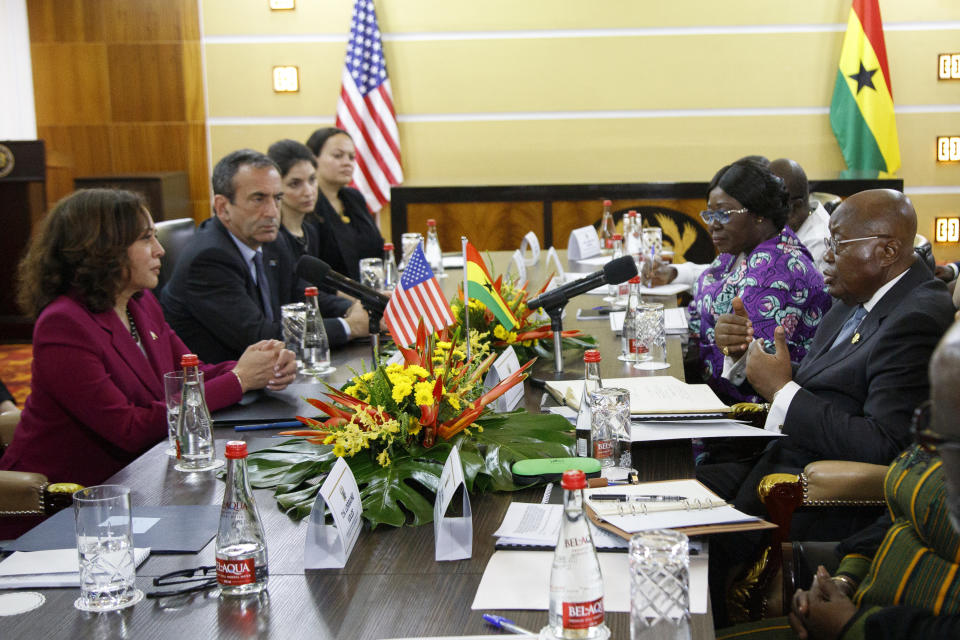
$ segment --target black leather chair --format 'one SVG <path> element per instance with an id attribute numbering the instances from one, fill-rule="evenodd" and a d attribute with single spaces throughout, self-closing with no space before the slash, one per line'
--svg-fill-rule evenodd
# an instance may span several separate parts
<path id="1" fill-rule="evenodd" d="M 161 268 L 158 285 L 154 290 L 154 294 L 158 295 L 172 274 L 177 261 L 183 249 L 192 238 L 195 232 L 196 226 L 192 218 L 181 218 L 171 220 L 156 222 L 158 240 L 165 250 L 165 254 L 161 261 Z"/>

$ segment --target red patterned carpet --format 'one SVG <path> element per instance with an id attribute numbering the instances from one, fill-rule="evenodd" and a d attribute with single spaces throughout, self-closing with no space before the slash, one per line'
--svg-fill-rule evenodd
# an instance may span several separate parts
<path id="1" fill-rule="evenodd" d="M 12 345 L 0 345 L 0 378 L 14 397 L 18 406 L 22 408 L 23 404 L 30 392 L 32 349 L 31 344 L 16 344 Z"/>

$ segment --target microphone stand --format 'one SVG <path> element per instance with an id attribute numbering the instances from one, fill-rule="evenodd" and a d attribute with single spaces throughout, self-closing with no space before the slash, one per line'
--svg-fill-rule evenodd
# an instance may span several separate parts
<path id="1" fill-rule="evenodd" d="M 371 358 L 372 356 L 371 370 L 375 369 L 378 363 L 380 344 L 380 324 L 382 317 L 382 311 L 371 309 L 361 303 L 369 315 L 369 333 L 371 340 Z"/>
<path id="2" fill-rule="evenodd" d="M 565 304 L 557 307 L 547 311 L 551 321 L 551 328 L 553 332 L 554 350 L 554 358 L 555 362 L 554 371 L 559 374 L 563 372 L 562 345 L 562 315 Z"/>

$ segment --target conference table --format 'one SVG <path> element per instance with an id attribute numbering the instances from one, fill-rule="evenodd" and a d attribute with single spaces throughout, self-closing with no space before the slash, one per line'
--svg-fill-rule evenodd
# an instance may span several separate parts
<path id="1" fill-rule="evenodd" d="M 542 486 L 510 493 L 504 492 L 470 496 L 473 516 L 473 557 L 461 561 L 435 562 L 433 526 L 370 529 L 365 525 L 344 569 L 303 570 L 303 550 L 308 520 L 295 522 L 278 510 L 271 490 L 254 491 L 268 544 L 270 578 L 267 593 L 241 599 L 219 598 L 215 590 L 158 600 L 147 599 L 120 612 L 89 614 L 73 609 L 78 589 L 41 589 L 47 602 L 33 611 L 3 619 L 3 638 L 133 638 L 139 639 L 237 638 L 342 638 L 375 639 L 498 634 L 470 607 L 485 568 L 494 551 L 494 534 L 511 501 L 538 502 L 543 492 Z M 213 473 L 184 474 L 176 471 L 163 441 L 107 481 L 130 486 L 134 505 L 220 505 L 224 483 Z M 693 477 L 693 464 L 689 439 L 634 445 L 633 462 L 644 481 Z M 651 374 L 618 361 L 619 339 L 613 335 L 606 320 L 576 320 L 576 310 L 600 304 L 597 296 L 582 296 L 570 302 L 564 328 L 580 328 L 596 337 L 603 357 L 601 372 L 607 378 Z M 215 564 L 213 540 L 198 554 L 153 554 L 137 569 L 137 585 L 144 590 L 152 590 L 151 578 L 173 571 Z M 369 362 L 369 344 L 357 343 L 335 353 L 336 370 L 327 381 L 339 385 Z M 277 442 L 261 431 L 236 433 L 229 427 L 216 428 L 216 454 L 222 458 L 226 440 L 245 439 L 253 451 Z M 492 612 L 509 617 L 527 629 L 538 630 L 548 621 L 546 611 L 506 610 Z M 657 373 L 684 377 L 679 338 L 668 338 L 668 369 Z M 629 613 L 607 613 L 607 622 L 616 638 L 629 638 Z M 692 616 L 692 638 L 714 638 L 710 614 Z M 530 411 L 540 411 L 544 391 L 527 381 L 523 403 Z M 570 359 L 564 375 L 571 379 L 584 375 L 581 356 Z M 462 271 L 450 269 L 443 285 L 448 292 L 454 292 Z"/>

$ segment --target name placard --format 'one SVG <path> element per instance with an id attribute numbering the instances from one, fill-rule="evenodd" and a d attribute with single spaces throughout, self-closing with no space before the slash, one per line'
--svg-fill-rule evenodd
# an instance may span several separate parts
<path id="1" fill-rule="evenodd" d="M 540 242 L 538 237 L 533 231 L 529 231 L 523 238 L 519 250 L 525 262 L 526 266 L 532 266 L 538 263 L 541 251 Z M 526 256 L 528 247 L 531 255 L 528 259 Z"/>
<path id="2" fill-rule="evenodd" d="M 307 569 L 344 567 L 360 534 L 362 506 L 358 486 L 351 469 L 343 458 L 339 458 L 321 487 L 312 509 L 306 537 L 304 555 L 304 565 Z M 325 514 L 328 508 L 333 517 L 334 525 L 325 524 Z"/>
<path id="3" fill-rule="evenodd" d="M 595 228 L 589 225 L 584 227 L 578 228 L 573 230 L 570 235 L 568 245 L 568 258 L 571 260 L 579 260 L 596 256 L 601 254 L 601 245 L 600 240 Z"/>
<path id="4" fill-rule="evenodd" d="M 510 346 L 495 360 L 488 371 L 484 381 L 485 389 L 489 390 L 520 368 L 518 358 L 512 346 Z M 500 413 L 511 411 L 517 407 L 524 397 L 523 384 L 517 384 L 512 387 L 490 406 L 495 412 Z"/>
<path id="5" fill-rule="evenodd" d="M 472 513 L 458 447 L 453 447 L 444 465 L 439 482 L 434 508 L 435 561 L 445 561 L 465 559 L 472 557 Z M 459 487 L 462 487 L 462 516 L 446 517 L 452 499 Z"/>

